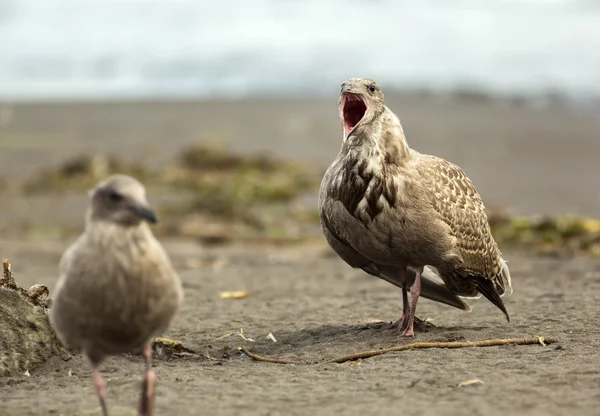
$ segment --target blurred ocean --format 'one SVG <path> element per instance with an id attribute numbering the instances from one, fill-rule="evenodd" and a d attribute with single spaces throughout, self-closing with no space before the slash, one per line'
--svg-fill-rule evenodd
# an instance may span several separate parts
<path id="1" fill-rule="evenodd" d="M 554 92 L 583 101 L 600 98 L 600 0 L 219 0 L 0 0 L 0 100 L 239 97 L 278 94 L 315 95 L 336 93 L 342 80 L 350 76 L 371 76 L 387 88 L 445 90 L 468 88 L 504 95 L 531 95 Z"/>

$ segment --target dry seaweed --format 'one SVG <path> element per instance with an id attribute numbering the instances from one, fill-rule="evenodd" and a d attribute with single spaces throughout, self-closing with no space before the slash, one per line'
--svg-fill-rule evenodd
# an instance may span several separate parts
<path id="1" fill-rule="evenodd" d="M 271 156 L 262 154 L 256 155 L 242 156 L 229 151 L 220 143 L 206 144 L 202 143 L 193 145 L 182 151 L 176 159 L 179 165 L 186 169 L 203 172 L 216 170 L 221 171 L 257 170 L 263 172 L 273 172 L 287 168 L 289 164 L 282 161 Z"/>
<path id="2" fill-rule="evenodd" d="M 24 183 L 22 188 L 26 193 L 53 192 L 67 191 L 87 189 L 95 185 L 98 181 L 111 174 L 116 173 L 120 173 L 129 174 L 143 180 L 150 176 L 148 171 L 140 164 L 132 162 L 127 162 L 115 156 L 111 155 L 107 156 L 99 154 L 82 154 L 67 160 L 57 167 L 42 170 L 36 175 Z"/>
<path id="3" fill-rule="evenodd" d="M 600 221 L 595 219 L 572 215 L 565 215 L 552 217 L 546 216 L 527 217 L 521 216 L 512 216 L 500 210 L 494 210 L 488 213 L 488 219 L 494 236 L 501 248 L 517 248 L 531 250 L 538 254 L 561 256 L 570 256 L 581 255 L 600 256 Z"/>
<path id="4" fill-rule="evenodd" d="M 113 155 L 81 155 L 70 159 L 55 168 L 44 170 L 21 186 L 26 193 L 80 191 L 93 187 L 100 180 L 111 174 L 125 173 L 142 180 L 156 199 L 155 204 L 161 220 L 155 232 L 160 235 L 179 235 L 196 238 L 208 243 L 225 243 L 231 241 L 232 237 L 255 240 L 260 239 L 294 240 L 299 238 L 298 224 L 311 224 L 307 219 L 315 218 L 293 203 L 304 192 L 316 189 L 320 179 L 315 170 L 307 166 L 278 159 L 268 155 L 240 155 L 227 151 L 223 146 L 201 143 L 183 150 L 169 162 L 155 170 L 148 169 L 140 164 L 123 160 Z M 32 227 L 25 223 L 24 234 L 35 235 L 40 226 Z M 8 232 L 15 229 L 15 225 L 0 227 Z"/>
<path id="5" fill-rule="evenodd" d="M 287 161 L 263 154 L 243 155 L 231 152 L 222 144 L 200 143 L 186 148 L 163 166 L 152 172 L 139 163 L 125 161 L 113 156 L 83 155 L 70 159 L 54 169 L 44 170 L 23 185 L 26 192 L 57 191 L 80 191 L 89 188 L 109 174 L 124 173 L 137 177 L 145 183 L 152 195 L 160 199 L 156 205 L 161 220 L 155 231 L 160 235 L 173 235 L 196 238 L 205 243 L 227 243 L 234 240 L 258 242 L 293 242 L 320 237 L 318 214 L 314 206 L 304 207 L 296 202 L 305 194 L 315 195 L 322 173 L 313 167 Z M 585 255 L 600 256 L 600 221 L 577 216 L 531 217 L 514 216 L 500 210 L 490 210 L 488 216 L 492 231 L 502 249 L 526 249 L 540 254 L 564 256 Z M 19 230 L 26 234 L 37 235 L 30 224 L 0 224 L 0 231 L 13 233 Z"/>

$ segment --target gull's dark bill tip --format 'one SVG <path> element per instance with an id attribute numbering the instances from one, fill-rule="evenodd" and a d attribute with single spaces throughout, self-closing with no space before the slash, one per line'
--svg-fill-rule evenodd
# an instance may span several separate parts
<path id="1" fill-rule="evenodd" d="M 158 223 L 158 219 L 154 211 L 148 208 L 144 207 L 135 207 L 134 210 L 135 214 L 140 218 L 152 224 L 154 224 Z"/>

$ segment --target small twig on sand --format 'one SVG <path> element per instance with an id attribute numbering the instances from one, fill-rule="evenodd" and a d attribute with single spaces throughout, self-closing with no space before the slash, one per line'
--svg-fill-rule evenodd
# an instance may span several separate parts
<path id="1" fill-rule="evenodd" d="M 316 363 L 296 361 L 282 360 L 280 359 L 263 357 L 253 353 L 246 349 L 246 348 L 242 346 L 237 349 L 249 357 L 257 361 L 261 361 L 279 364 L 288 364 L 307 365 L 314 364 Z"/>
<path id="2" fill-rule="evenodd" d="M 69 361 L 72 357 L 72 355 L 62 346 L 58 337 L 55 337 L 55 345 L 57 349 L 59 352 L 60 358 L 64 361 Z"/>
<path id="3" fill-rule="evenodd" d="M 244 347 L 239 347 L 239 350 L 254 360 L 282 364 L 294 364 L 303 365 L 327 363 L 342 363 L 355 360 L 368 358 L 392 352 L 397 352 L 414 349 L 447 348 L 459 348 L 482 347 L 500 346 L 509 344 L 516 345 L 530 345 L 539 344 L 543 346 L 558 342 L 553 338 L 549 338 L 541 337 L 529 338 L 496 339 L 477 341 L 453 342 L 420 342 L 378 350 L 365 351 L 344 356 L 328 360 L 312 362 L 303 362 L 283 360 L 259 356 L 249 351 Z"/>
<path id="4" fill-rule="evenodd" d="M 4 285 L 5 285 L 11 288 L 17 288 L 17 286 L 11 270 L 11 266 L 8 260 L 9 259 L 4 259 L 2 263 L 3 263 L 3 275 Z"/>

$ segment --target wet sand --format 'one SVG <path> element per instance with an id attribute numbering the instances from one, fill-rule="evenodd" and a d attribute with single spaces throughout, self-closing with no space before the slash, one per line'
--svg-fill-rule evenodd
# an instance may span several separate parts
<path id="1" fill-rule="evenodd" d="M 400 315 L 401 295 L 388 284 L 349 267 L 332 255 L 323 242 L 287 247 L 203 246 L 193 241 L 164 239 L 165 245 L 181 273 L 186 291 L 185 303 L 166 337 L 180 340 L 200 356 L 155 360 L 158 379 L 158 414 L 179 415 L 214 414 L 222 415 L 387 414 L 452 415 L 551 414 L 600 415 L 600 259 L 550 259 L 504 250 L 511 267 L 515 294 L 504 298 L 512 320 L 508 325 L 499 311 L 483 299 L 470 302 L 475 309 L 469 314 L 422 300 L 417 315 L 434 323 L 417 334 L 417 341 L 475 340 L 493 338 L 552 336 L 560 340 L 555 346 L 512 346 L 450 350 L 435 349 L 398 352 L 364 360 L 359 364 L 282 365 L 256 362 L 235 351 L 241 344 L 257 354 L 295 360 L 318 360 L 364 350 L 383 348 L 410 342 L 376 321 L 392 322 Z M 81 151 L 118 151 L 156 165 L 167 159 L 189 142 L 224 137 L 239 151 L 269 150 L 278 155 L 308 160 L 324 169 L 338 152 L 340 137 L 334 100 L 282 102 L 79 104 L 13 106 L 11 122 L 0 127 L 0 179 L 19 180 Z M 415 148 L 449 158 L 467 170 L 489 206 L 502 205 L 519 214 L 577 212 L 597 217 L 600 210 L 599 189 L 600 119 L 555 110 L 535 110 L 482 103 L 441 101 L 426 97 L 394 96 L 388 101 L 403 119 L 408 139 Z M 97 414 L 90 369 L 79 355 L 67 362 L 54 359 L 26 375 L 0 379 L 3 415 Z M 18 282 L 26 287 L 38 282 L 54 287 L 58 259 L 71 240 L 44 238 L 29 240 L 0 238 L 0 256 L 10 258 Z M 134 414 L 143 367 L 141 356 L 123 356 L 110 359 L 105 365 L 111 414 Z M 10 201 L 3 200 L 0 222 L 35 216 L 42 221 L 82 225 L 82 204 L 61 196 L 47 196 L 43 207 L 34 206 L 33 199 L 11 195 Z M 251 294 L 247 299 L 221 300 L 219 291 L 246 290 Z M 478 378 L 483 384 L 457 388 L 459 382 Z M 253 342 L 239 336 L 240 327 Z M 271 332 L 277 341 L 266 339 Z"/>

